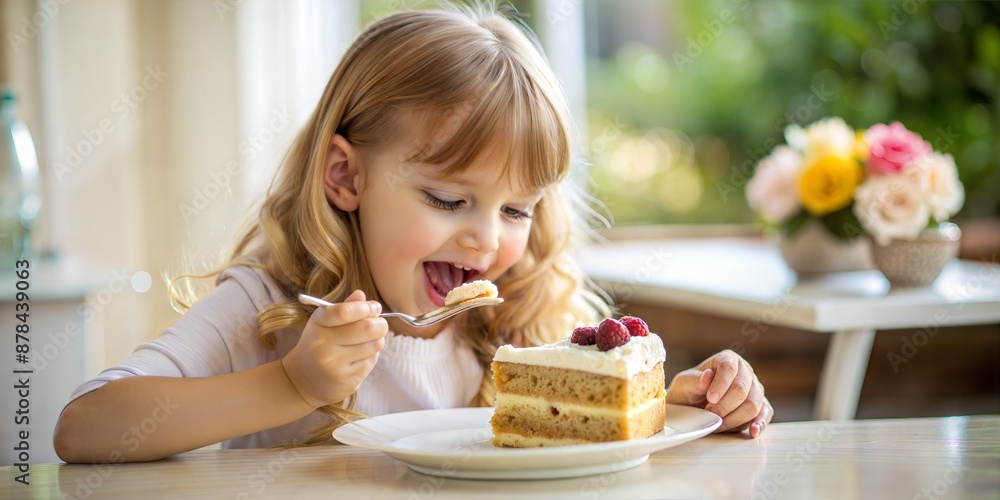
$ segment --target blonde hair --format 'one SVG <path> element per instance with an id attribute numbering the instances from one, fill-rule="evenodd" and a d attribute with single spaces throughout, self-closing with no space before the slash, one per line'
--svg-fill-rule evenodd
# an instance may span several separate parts
<path id="1" fill-rule="evenodd" d="M 585 205 L 573 206 L 575 198 L 567 179 L 571 164 L 571 134 L 567 109 L 557 82 L 532 39 L 493 6 L 436 11 L 401 12 L 379 19 L 365 29 L 345 54 L 328 83 L 315 111 L 295 140 L 268 191 L 256 223 L 242 234 L 228 262 L 218 270 L 241 265 L 255 266 L 268 273 L 288 299 L 265 308 L 258 314 L 259 342 L 272 350 L 279 330 L 304 327 L 313 309 L 293 299 L 301 292 L 340 302 L 358 288 L 372 300 L 379 300 L 363 249 L 357 213 L 340 211 L 326 200 L 323 180 L 328 148 L 334 134 L 340 134 L 361 151 L 362 162 L 373 151 L 406 134 L 405 124 L 415 118 L 430 125 L 420 130 L 435 130 L 456 115 L 448 110 L 465 109 L 456 134 L 440 143 L 426 140 L 412 160 L 444 167 L 448 173 L 468 168 L 484 152 L 507 151 L 503 173 L 530 190 L 546 189 L 535 209 L 525 255 L 496 282 L 505 305 L 494 308 L 479 308 L 458 318 L 457 332 L 472 348 L 486 375 L 471 406 L 492 406 L 496 391 L 488 370 L 496 349 L 502 344 L 537 345 L 565 337 L 580 323 L 595 323 L 610 313 L 604 301 L 589 290 L 570 253 L 586 230 Z M 305 444 L 325 442 L 334 428 L 358 416 L 353 410 L 356 393 L 343 402 L 318 409 L 333 418 Z M 505 141 L 503 148 L 495 148 L 498 138 Z"/>

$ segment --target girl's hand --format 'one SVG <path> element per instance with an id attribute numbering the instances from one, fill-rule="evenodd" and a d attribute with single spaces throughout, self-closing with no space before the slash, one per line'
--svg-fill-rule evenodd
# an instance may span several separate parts
<path id="1" fill-rule="evenodd" d="M 764 389 L 747 361 L 731 350 L 725 350 L 710 357 L 696 367 L 676 374 L 667 391 L 666 401 L 670 403 L 700 407 L 717 414 L 723 418 L 723 423 L 716 432 L 733 431 L 738 433 L 748 428 L 751 437 L 757 437 L 773 417 L 773 408 L 764 395 Z"/>
<path id="2" fill-rule="evenodd" d="M 385 344 L 384 338 L 388 331 L 387 321 L 379 316 L 382 307 L 378 302 L 366 301 L 364 293 L 359 290 L 354 292 L 342 303 L 316 309 L 307 323 L 297 344 L 282 360 L 282 365 L 289 380 L 304 401 L 313 408 L 341 402 L 355 392 L 376 364 L 381 350 Z"/>

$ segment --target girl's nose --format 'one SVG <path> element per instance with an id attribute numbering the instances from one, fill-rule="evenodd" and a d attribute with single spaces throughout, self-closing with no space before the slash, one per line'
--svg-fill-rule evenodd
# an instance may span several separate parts
<path id="1" fill-rule="evenodd" d="M 478 217 L 470 218 L 466 227 L 462 230 L 457 239 L 460 246 L 469 249 L 484 253 L 496 252 L 499 248 L 499 222 L 498 217 L 491 216 L 489 217 Z"/>

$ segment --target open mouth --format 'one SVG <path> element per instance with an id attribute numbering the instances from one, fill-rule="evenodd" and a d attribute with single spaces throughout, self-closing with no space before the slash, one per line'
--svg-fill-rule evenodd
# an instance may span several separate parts
<path id="1" fill-rule="evenodd" d="M 470 281 L 477 279 L 482 273 L 474 269 L 466 268 L 460 264 L 449 262 L 423 262 L 425 278 L 425 289 L 430 300 L 438 307 L 444 307 L 445 298 L 452 289 Z"/>

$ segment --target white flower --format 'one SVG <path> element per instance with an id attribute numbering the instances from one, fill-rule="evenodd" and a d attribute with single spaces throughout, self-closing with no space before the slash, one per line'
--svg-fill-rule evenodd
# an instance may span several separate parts
<path id="1" fill-rule="evenodd" d="M 800 208 L 795 185 L 802 163 L 801 155 L 787 146 L 777 146 L 772 153 L 760 162 L 754 175 L 746 186 L 747 201 L 751 208 L 765 219 L 775 223 L 781 223 L 796 213 Z"/>
<path id="2" fill-rule="evenodd" d="M 921 172 L 921 188 L 932 215 L 936 221 L 941 222 L 946 221 L 960 209 L 964 202 L 964 189 L 958 177 L 957 169 L 952 155 L 935 152 L 931 152 L 920 157 L 913 161 L 913 165 Z"/>
<path id="3" fill-rule="evenodd" d="M 786 142 L 794 149 L 807 156 L 824 156 L 833 155 L 846 158 L 853 156 L 856 138 L 855 132 L 850 128 L 842 118 L 835 117 L 815 122 L 804 129 L 797 125 L 791 125 L 785 128 Z"/>
<path id="4" fill-rule="evenodd" d="M 800 125 L 792 124 L 785 128 L 784 135 L 787 143 L 790 147 L 799 152 L 805 152 L 808 148 L 808 138 L 804 130 Z"/>
<path id="5" fill-rule="evenodd" d="M 855 195 L 854 211 L 866 232 L 872 236 L 878 245 L 885 246 L 893 239 L 912 240 L 929 224 L 930 211 L 921 187 L 922 176 L 919 169 L 910 169 L 895 175 L 883 175 L 870 177 L 860 185 Z"/>

